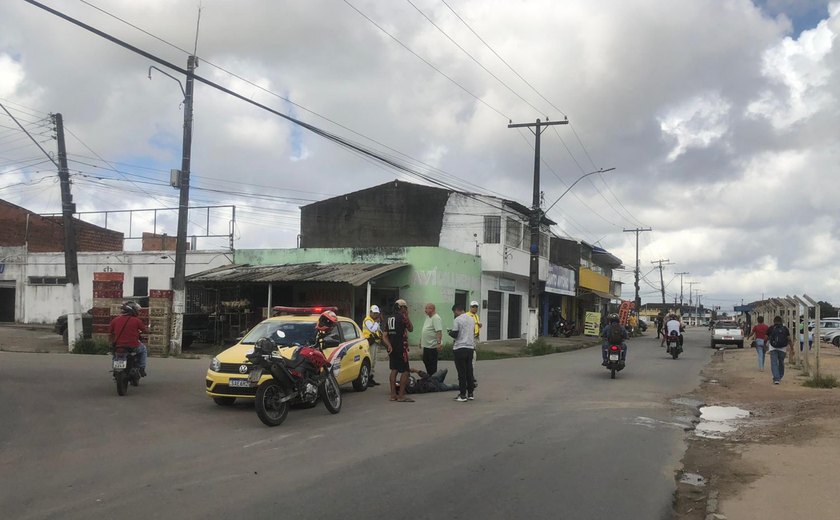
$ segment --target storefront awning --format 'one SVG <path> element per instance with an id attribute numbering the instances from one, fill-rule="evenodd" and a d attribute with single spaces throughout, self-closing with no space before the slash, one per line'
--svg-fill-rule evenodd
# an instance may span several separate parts
<path id="1" fill-rule="evenodd" d="M 277 265 L 228 265 L 187 276 L 185 281 L 201 283 L 272 283 L 295 282 L 321 282 L 346 283 L 356 286 L 360 286 L 375 278 L 392 271 L 408 266 L 408 264 L 396 262 L 385 264 L 350 263 L 312 263 Z"/>
<path id="2" fill-rule="evenodd" d="M 583 288 L 581 286 L 580 290 L 582 294 L 590 293 L 595 295 L 601 298 L 611 300 L 616 300 L 620 299 L 620 298 L 611 294 L 596 290 L 593 289 Z"/>

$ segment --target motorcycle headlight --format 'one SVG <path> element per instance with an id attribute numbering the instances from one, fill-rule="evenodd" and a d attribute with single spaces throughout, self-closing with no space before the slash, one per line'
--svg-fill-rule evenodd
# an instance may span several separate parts
<path id="1" fill-rule="evenodd" d="M 214 357 L 211 361 L 210 366 L 211 371 L 219 372 L 221 368 L 221 363 L 218 359 L 218 358 Z"/>

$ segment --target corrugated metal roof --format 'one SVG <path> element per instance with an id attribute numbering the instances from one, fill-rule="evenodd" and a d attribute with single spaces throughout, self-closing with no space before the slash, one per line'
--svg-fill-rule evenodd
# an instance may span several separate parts
<path id="1" fill-rule="evenodd" d="M 326 282 L 349 283 L 355 286 L 359 286 L 381 275 L 408 265 L 407 263 L 369 264 L 365 263 L 305 263 L 301 264 L 273 265 L 234 265 L 224 266 L 187 276 L 186 280 L 190 282 L 241 283 L 319 282 Z"/>

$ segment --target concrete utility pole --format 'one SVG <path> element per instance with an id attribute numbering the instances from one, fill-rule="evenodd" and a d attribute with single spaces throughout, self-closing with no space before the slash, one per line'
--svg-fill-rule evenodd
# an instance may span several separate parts
<path id="1" fill-rule="evenodd" d="M 68 328 L 68 350 L 72 351 L 75 343 L 83 334 L 82 313 L 80 295 L 76 237 L 73 215 L 76 209 L 72 197 L 69 176 L 62 115 L 58 113 L 51 116 L 56 129 L 58 152 L 58 172 L 60 183 L 64 237 L 65 272 L 67 279 L 67 286 L 71 293 L 72 309 L 68 316 L 67 324 Z"/>
<path id="2" fill-rule="evenodd" d="M 535 136 L 535 148 L 533 194 L 532 206 L 530 218 L 530 229 L 531 233 L 529 283 L 529 316 L 527 338 L 528 344 L 536 341 L 538 334 L 538 324 L 537 313 L 539 305 L 539 249 L 540 225 L 542 218 L 542 212 L 540 206 L 540 162 L 540 140 L 541 134 L 548 126 L 568 124 L 568 120 L 558 121 L 542 121 L 538 118 L 535 123 L 509 123 L 508 128 L 528 128 Z"/>
<path id="3" fill-rule="evenodd" d="M 697 285 L 701 283 L 699 282 L 693 282 L 691 281 L 686 283 L 689 285 L 689 308 L 692 304 L 692 290 L 694 285 Z M 695 319 L 696 321 L 696 317 L 695 315 Z M 699 288 L 698 291 L 699 293 Z"/>
<path id="4" fill-rule="evenodd" d="M 677 273 L 674 273 L 680 276 L 680 294 L 679 301 L 681 307 L 683 303 L 683 276 L 685 275 L 692 274 L 689 272 L 681 272 Z"/>
<path id="5" fill-rule="evenodd" d="M 188 56 L 186 86 L 185 90 L 184 105 L 182 164 L 178 180 L 180 189 L 178 221 L 176 247 L 175 270 L 173 285 L 173 310 L 172 333 L 170 345 L 170 355 L 180 355 L 182 346 L 183 324 L 183 317 L 185 310 L 185 277 L 187 234 L 189 211 L 189 187 L 193 113 L 194 71 L 198 64 L 198 58 L 194 55 Z"/>
<path id="6" fill-rule="evenodd" d="M 650 263 L 654 264 L 658 264 L 658 268 L 660 272 L 661 293 L 662 303 L 664 305 L 666 304 L 665 293 L 664 279 L 663 272 L 663 265 L 674 265 L 669 259 L 661 259 Z"/>
<path id="7" fill-rule="evenodd" d="M 640 294 L 639 296 L 640 288 L 639 282 L 640 278 L 639 247 L 639 234 L 642 232 L 652 231 L 652 228 L 636 228 L 634 229 L 625 229 L 622 231 L 635 233 L 636 237 L 636 257 L 635 280 L 635 298 L 634 300 L 636 309 L 641 308 Z"/>

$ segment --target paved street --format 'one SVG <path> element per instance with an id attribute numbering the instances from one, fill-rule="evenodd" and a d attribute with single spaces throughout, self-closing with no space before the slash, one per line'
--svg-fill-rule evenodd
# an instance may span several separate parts
<path id="1" fill-rule="evenodd" d="M 453 403 L 454 393 L 419 395 L 415 403 L 389 403 L 385 385 L 363 393 L 346 392 L 342 413 L 332 416 L 322 406 L 309 410 L 294 410 L 279 428 L 263 427 L 250 404 L 221 409 L 203 395 L 203 379 L 208 360 L 150 359 L 150 377 L 124 397 L 117 397 L 106 357 L 0 352 L 0 510 L 3 518 L 25 519 L 156 518 L 365 518 L 503 519 L 524 518 L 597 519 L 609 518 L 653 519 L 670 517 L 675 472 L 684 449 L 683 434 L 668 398 L 693 389 L 699 382 L 699 371 L 711 355 L 705 329 L 690 330 L 684 356 L 672 361 L 651 335 L 631 341 L 628 368 L 613 381 L 601 366 L 598 348 L 542 357 L 480 362 L 476 372 L 480 382 L 474 403 Z"/>

